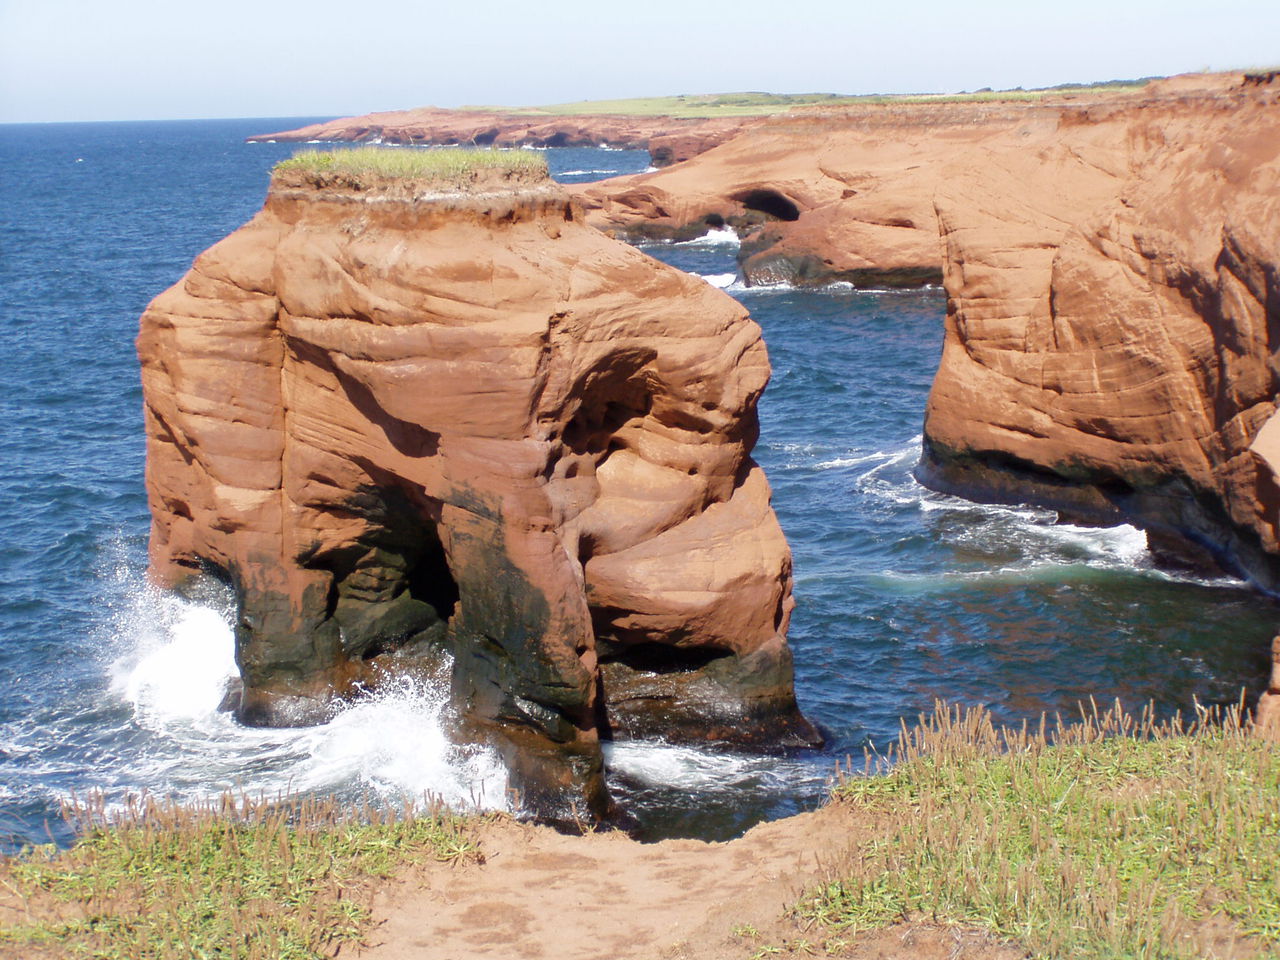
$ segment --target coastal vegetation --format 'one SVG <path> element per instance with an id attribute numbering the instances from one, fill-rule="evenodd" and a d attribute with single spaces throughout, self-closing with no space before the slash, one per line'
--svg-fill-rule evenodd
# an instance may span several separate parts
<path id="1" fill-rule="evenodd" d="M 37 846 L 0 863 L 0 955 L 29 958 L 87 956 L 108 960 L 224 958 L 239 960 L 294 960 L 332 955 L 342 944 L 360 940 L 368 926 L 373 884 L 422 861 L 456 862 L 480 857 L 477 845 L 468 838 L 466 821 L 444 812 L 387 811 L 359 805 L 346 807 L 333 800 L 271 803 L 227 796 L 220 803 L 189 805 L 145 799 L 112 813 L 100 800 L 67 808 L 81 838 L 68 850 Z"/>
<path id="2" fill-rule="evenodd" d="M 518 180 L 541 180 L 547 178 L 547 165 L 544 157 L 533 151 L 466 148 L 396 148 L 363 146 L 351 148 L 323 150 L 303 150 L 275 165 L 272 172 L 281 174 L 296 173 L 315 182 L 329 182 L 334 180 L 359 181 L 366 178 L 417 179 L 457 184 L 492 178 Z"/>
<path id="3" fill-rule="evenodd" d="M 996 90 L 986 89 L 972 92 L 944 93 L 845 95 L 829 93 L 795 94 L 776 94 L 760 92 L 685 95 L 580 101 L 532 107 L 465 106 L 458 110 L 553 116 L 589 116 L 612 115 L 698 118 L 771 115 L 798 108 L 850 107 L 863 105 L 1012 100 L 1017 101 L 1036 100 L 1051 96 L 1074 96 L 1103 93 L 1121 93 L 1139 90 L 1153 77 L 1134 80 L 1118 80 L 1089 84 L 1066 84 L 1048 88 Z"/>
<path id="4" fill-rule="evenodd" d="M 901 736 L 889 756 L 867 758 L 876 775 L 844 778 L 833 801 L 851 805 L 877 825 L 879 839 L 852 851 L 830 880 L 796 906 L 797 916 L 823 927 L 852 932 L 914 918 L 983 928 L 1047 958 L 1184 958 L 1280 955 L 1280 752 L 1241 721 L 1242 712 L 1203 711 L 1185 729 L 1179 720 L 1157 723 L 1149 711 L 1136 719 L 1116 707 L 1106 713 L 1091 708 L 1076 722 L 998 730 L 986 711 L 939 708 Z"/>

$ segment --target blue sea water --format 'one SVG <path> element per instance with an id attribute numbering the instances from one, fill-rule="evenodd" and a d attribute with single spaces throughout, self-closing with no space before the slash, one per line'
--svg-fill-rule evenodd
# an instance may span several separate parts
<path id="1" fill-rule="evenodd" d="M 0 830 L 19 843 L 66 836 L 56 814 L 63 799 L 100 789 L 113 801 L 143 791 L 197 799 L 232 787 L 254 793 L 299 790 L 397 798 L 430 792 L 462 805 L 502 806 L 504 774 L 492 755 L 451 745 L 442 735 L 440 691 L 407 685 L 345 711 L 325 726 L 293 731 L 246 730 L 215 710 L 223 678 L 232 667 L 229 629 L 222 614 L 155 593 L 145 586 L 146 513 L 141 395 L 133 346 L 138 316 L 151 297 L 181 277 L 195 255 L 248 219 L 261 205 L 270 166 L 297 148 L 284 144 L 244 144 L 243 136 L 304 123 L 304 119 L 0 126 L 0 323 L 3 327 L 0 456 Z M 929 709 L 935 697 L 988 706 L 1005 721 L 1068 712 L 1088 696 L 1171 712 L 1260 691 L 1277 606 L 1233 582 L 1172 577 L 1151 568 L 1135 529 L 1095 530 L 1055 524 L 1046 510 L 976 505 L 925 491 L 913 481 L 925 396 L 941 349 L 943 293 L 743 288 L 735 276 L 733 239 L 727 236 L 645 248 L 653 255 L 725 288 L 749 308 L 764 330 L 775 373 L 761 406 L 760 459 L 774 486 L 775 505 L 795 554 L 797 607 L 791 634 L 801 706 L 830 736 L 828 749 L 793 756 L 763 757 L 653 743 L 616 744 L 608 750 L 613 789 L 654 835 L 730 836 L 755 822 L 820 803 L 837 760 L 895 736 L 900 720 Z M 545 152 L 556 177 L 579 182 L 645 169 L 647 154 L 565 148 Z"/>

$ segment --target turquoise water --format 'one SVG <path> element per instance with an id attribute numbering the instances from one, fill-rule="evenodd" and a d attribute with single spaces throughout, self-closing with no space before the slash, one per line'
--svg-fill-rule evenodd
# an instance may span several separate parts
<path id="1" fill-rule="evenodd" d="M 303 122 L 261 118 L 247 121 L 0 126 L 0 318 L 5 336 L 0 483 L 0 683 L 0 831 L 22 841 L 62 835 L 55 814 L 62 798 L 100 788 L 113 800 L 144 790 L 194 798 L 237 787 L 254 793 L 299 790 L 397 798 L 430 792 L 460 804 L 503 805 L 504 771 L 485 751 L 460 751 L 441 734 L 441 691 L 406 685 L 305 731 L 245 730 L 214 709 L 230 662 L 230 634 L 222 614 L 154 594 L 144 586 L 146 516 L 140 391 L 132 340 L 146 301 L 179 278 L 195 255 L 249 218 L 261 205 L 269 167 L 294 147 L 240 142 L 245 135 Z M 651 743 L 617 744 L 609 750 L 613 790 L 653 834 L 728 836 L 759 820 L 817 804 L 837 760 L 894 736 L 900 719 L 928 709 L 935 697 L 988 706 L 1009 721 L 1073 708 L 1088 695 L 1171 711 L 1260 691 L 1276 606 L 1232 582 L 1172 578 L 1149 567 L 1138 531 L 1061 527 L 1043 510 L 978 506 L 924 491 L 913 480 L 924 401 L 940 348 L 945 303 L 940 290 L 903 293 L 742 289 L 734 280 L 734 243 L 722 238 L 647 248 L 651 254 L 725 287 L 747 305 L 764 329 L 776 374 L 761 406 L 762 433 L 757 455 L 773 482 L 776 508 L 795 554 L 797 607 L 792 629 L 800 704 L 830 737 L 825 751 L 764 757 Z M 578 182 L 644 169 L 648 157 L 635 152 L 567 149 L 545 152 L 558 178 Z"/>

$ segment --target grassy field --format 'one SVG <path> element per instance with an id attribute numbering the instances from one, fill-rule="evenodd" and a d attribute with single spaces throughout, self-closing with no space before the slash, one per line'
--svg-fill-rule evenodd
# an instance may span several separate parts
<path id="1" fill-rule="evenodd" d="M 94 957 L 103 960 L 188 960 L 205 957 L 232 960 L 303 960 L 330 955 L 343 944 L 360 941 L 369 923 L 368 903 L 374 883 L 422 860 L 452 861 L 480 856 L 466 835 L 464 822 L 448 815 L 340 809 L 332 803 L 303 802 L 278 805 L 226 799 L 219 805 L 190 807 L 148 802 L 108 817 L 100 804 L 75 811 L 82 839 L 67 851 L 39 847 L 0 865 L 0 955 L 33 958 Z"/>
<path id="2" fill-rule="evenodd" d="M 546 159 L 538 153 L 521 150 L 455 148 L 434 150 L 401 149 L 366 146 L 344 149 L 304 150 L 274 165 L 274 173 L 297 173 L 316 182 L 338 180 L 359 181 L 363 178 L 419 179 L 460 184 L 487 177 L 508 178 L 518 180 L 541 180 L 547 177 Z"/>
<path id="3" fill-rule="evenodd" d="M 669 96 L 661 97 L 582 101 L 530 107 L 466 106 L 458 109 L 467 110 L 555 116 L 597 115 L 664 116 L 687 118 L 766 116 L 800 108 L 840 107 L 887 103 L 1018 101 L 1035 100 L 1054 95 L 1084 95 L 1139 90 L 1149 79 L 1063 86 L 1031 90 L 987 90 L 959 93 L 929 93 L 898 95 L 776 94 L 755 92 Z"/>
<path id="4" fill-rule="evenodd" d="M 982 711 L 939 711 L 900 737 L 890 768 L 875 776 L 846 778 L 834 798 L 880 823 L 882 838 L 856 851 L 827 884 L 798 904 L 797 915 L 818 926 L 850 932 L 920 918 L 981 928 L 1018 942 L 1042 958 L 1200 958 L 1212 956 L 1280 956 L 1280 748 L 1253 735 L 1233 717 L 1202 716 L 1188 728 L 1094 710 L 1070 728 L 999 731 Z"/>

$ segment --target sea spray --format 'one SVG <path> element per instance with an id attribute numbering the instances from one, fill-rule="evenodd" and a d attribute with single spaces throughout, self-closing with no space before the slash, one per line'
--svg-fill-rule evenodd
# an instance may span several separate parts
<path id="1" fill-rule="evenodd" d="M 103 668 L 108 680 L 106 706 L 116 705 L 117 728 L 92 780 L 114 800 L 144 792 L 197 802 L 228 790 L 269 797 L 296 793 L 372 799 L 394 805 L 436 800 L 458 809 L 506 809 L 506 772 L 494 751 L 479 744 L 459 744 L 449 739 L 449 696 L 445 684 L 401 676 L 353 703 L 338 705 L 330 722 L 312 727 L 262 729 L 244 727 L 221 707 L 229 684 L 236 676 L 232 620 L 234 604 L 229 591 L 195 602 L 154 588 L 128 562 L 117 562 L 106 583 L 116 594 L 107 605 L 102 630 Z"/>

